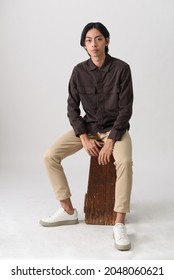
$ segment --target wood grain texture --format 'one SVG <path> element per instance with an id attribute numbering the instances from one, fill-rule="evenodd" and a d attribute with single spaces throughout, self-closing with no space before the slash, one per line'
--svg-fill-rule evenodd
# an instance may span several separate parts
<path id="1" fill-rule="evenodd" d="M 98 159 L 95 157 L 91 157 L 90 162 L 89 174 L 88 183 L 88 187 L 87 192 L 85 196 L 84 210 L 85 214 L 85 223 L 88 224 L 109 225 L 113 225 L 115 223 L 116 213 L 113 211 L 115 198 L 115 188 L 116 174 L 113 155 L 109 164 L 103 166 L 98 164 Z"/>

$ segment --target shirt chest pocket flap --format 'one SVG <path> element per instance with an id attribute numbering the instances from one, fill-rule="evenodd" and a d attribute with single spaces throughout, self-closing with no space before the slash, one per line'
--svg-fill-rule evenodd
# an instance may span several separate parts
<path id="1" fill-rule="evenodd" d="M 79 87 L 79 93 L 82 94 L 93 94 L 93 96 L 96 92 L 96 91 L 95 87 L 92 87 L 89 86 L 85 87 Z"/>
<path id="2" fill-rule="evenodd" d="M 91 87 L 87 86 L 89 87 L 80 87 L 79 90 L 80 98 L 84 109 L 88 111 L 95 109 L 96 109 L 97 103 L 97 98 L 96 91 L 95 87 Z"/>

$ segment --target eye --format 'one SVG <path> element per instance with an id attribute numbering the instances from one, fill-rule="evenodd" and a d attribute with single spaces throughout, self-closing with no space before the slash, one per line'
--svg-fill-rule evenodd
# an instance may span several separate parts
<path id="1" fill-rule="evenodd" d="M 85 42 L 91 42 L 91 39 L 85 39 Z"/>

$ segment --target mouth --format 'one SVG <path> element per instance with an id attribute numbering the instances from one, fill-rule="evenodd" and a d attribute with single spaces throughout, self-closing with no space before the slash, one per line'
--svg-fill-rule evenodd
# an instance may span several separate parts
<path id="1" fill-rule="evenodd" d="M 99 51 L 97 49 L 93 49 L 93 50 L 90 51 L 93 52 L 95 53 Z"/>

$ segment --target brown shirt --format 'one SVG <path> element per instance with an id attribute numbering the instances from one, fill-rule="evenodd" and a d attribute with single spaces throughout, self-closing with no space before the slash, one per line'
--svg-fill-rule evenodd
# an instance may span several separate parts
<path id="1" fill-rule="evenodd" d="M 94 135 L 98 132 L 103 132 L 110 131 L 108 138 L 115 140 L 121 140 L 122 135 L 128 130 L 130 126 L 129 123 L 132 113 L 133 93 L 131 71 L 129 65 L 123 61 L 113 57 L 107 54 L 103 67 L 99 68 L 89 59 L 80 63 L 74 67 L 69 83 L 68 110 L 68 117 L 77 137 L 78 135 L 85 133 Z M 85 113 L 85 116 L 81 116 L 80 105 L 81 104 Z"/>

